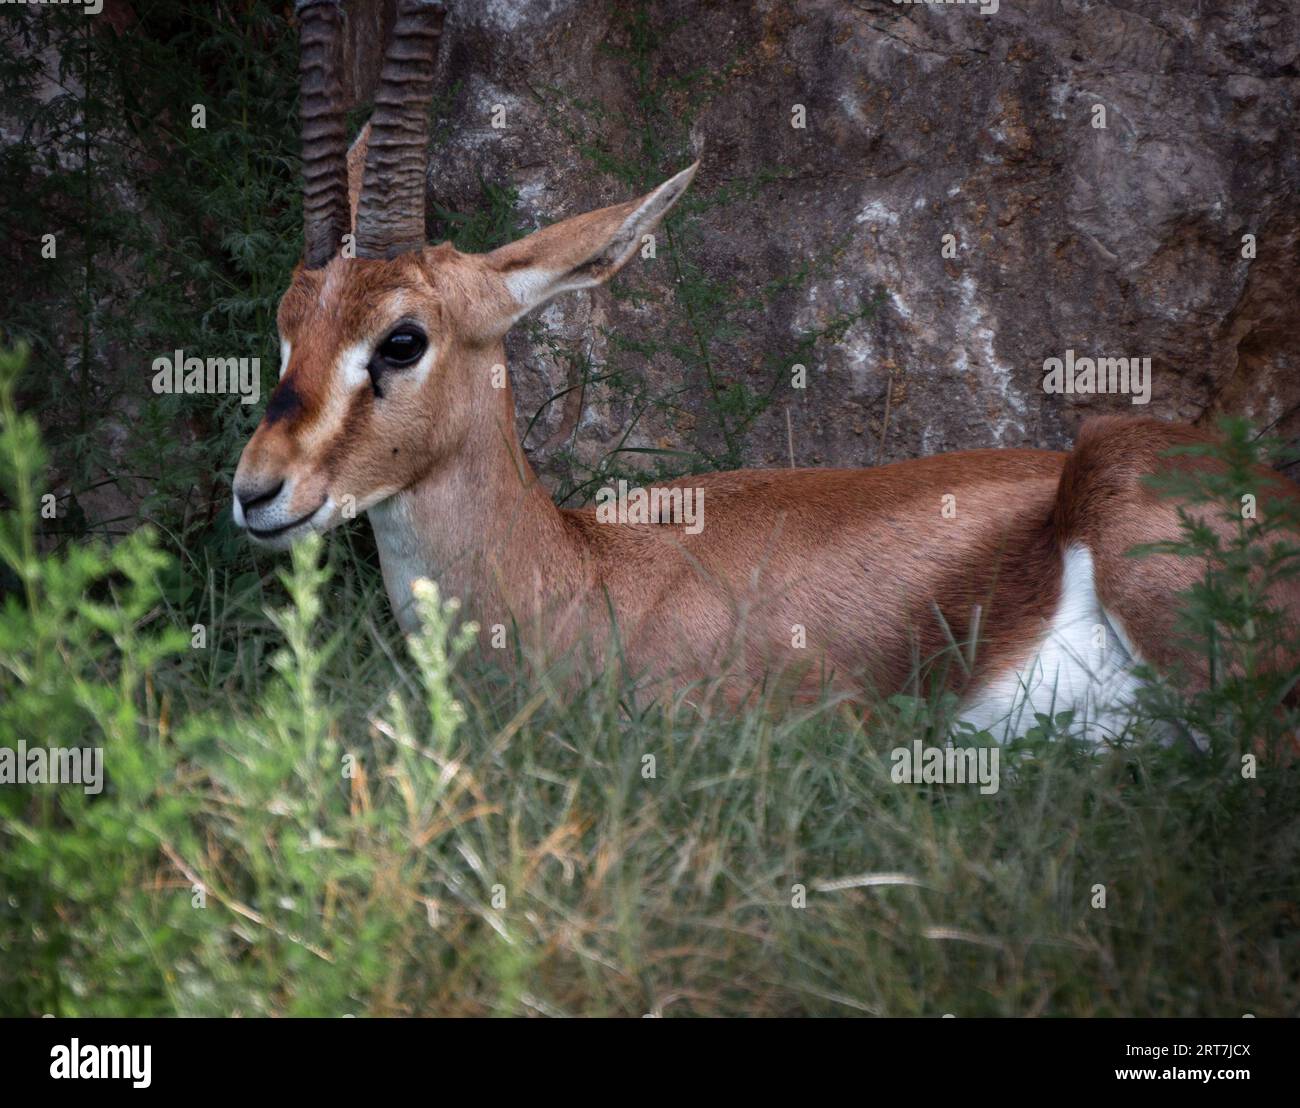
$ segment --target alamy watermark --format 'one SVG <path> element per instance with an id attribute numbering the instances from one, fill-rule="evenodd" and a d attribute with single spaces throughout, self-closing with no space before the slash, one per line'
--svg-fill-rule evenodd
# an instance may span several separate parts
<path id="1" fill-rule="evenodd" d="M 70 6 L 75 5 L 84 7 L 86 15 L 96 15 L 102 12 L 103 0 L 0 0 L 0 5 L 51 6 Z"/>
<path id="2" fill-rule="evenodd" d="M 151 1084 L 151 1045 L 98 1045 L 83 1043 L 74 1036 L 67 1045 L 57 1045 L 51 1048 L 49 1074 L 52 1079 L 95 1079 L 130 1080 L 134 1088 L 148 1088 Z"/>
<path id="3" fill-rule="evenodd" d="M 177 349 L 170 355 L 161 356 L 153 360 L 153 392 L 160 394 L 238 394 L 243 404 L 256 404 L 260 397 L 260 358 L 214 358 L 186 357 L 183 350 Z"/>
<path id="4" fill-rule="evenodd" d="M 986 15 L 998 14 L 1000 5 L 1000 0 L 892 0 L 896 4 L 904 4 L 940 7 L 945 6 L 979 6 L 979 14 Z"/>
<path id="5" fill-rule="evenodd" d="M 890 752 L 892 781 L 897 784 L 979 784 L 981 795 L 997 794 L 1000 787 L 1000 749 L 995 746 L 990 747 L 929 746 L 917 739 L 909 746 L 896 747 Z"/>
<path id="6" fill-rule="evenodd" d="M 54 747 L 36 746 L 29 748 L 25 740 L 19 740 L 16 747 L 0 746 L 0 785 L 69 784 L 82 785 L 86 795 L 96 795 L 103 790 L 103 750 L 97 747 Z"/>
<path id="7" fill-rule="evenodd" d="M 638 487 L 629 489 L 628 481 L 619 479 L 617 488 L 603 487 L 595 495 L 595 514 L 598 523 L 639 524 L 683 524 L 685 532 L 692 535 L 700 533 L 704 525 L 704 489 L 679 486 L 642 488 Z"/>
<path id="8" fill-rule="evenodd" d="M 1151 358 L 1104 358 L 1076 357 L 1075 352 L 1070 348 L 1063 359 L 1054 357 L 1046 359 L 1043 364 L 1044 373 L 1043 390 L 1050 394 L 1113 394 L 1130 395 L 1132 404 L 1145 405 L 1151 400 Z"/>

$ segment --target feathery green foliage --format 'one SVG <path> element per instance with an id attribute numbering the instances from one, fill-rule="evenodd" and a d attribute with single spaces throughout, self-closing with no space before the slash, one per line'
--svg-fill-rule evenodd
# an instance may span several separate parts
<path id="1" fill-rule="evenodd" d="M 545 679 L 529 686 L 480 663 L 434 588 L 420 593 L 424 632 L 408 645 L 394 637 L 383 599 L 340 541 L 297 546 L 272 601 L 212 576 L 208 580 L 204 645 L 162 593 L 166 558 L 146 531 L 108 549 L 78 543 L 55 555 L 36 541 L 42 462 L 35 425 L 13 407 L 18 356 L 0 357 L 0 559 L 19 582 L 0 611 L 0 745 L 101 746 L 106 780 L 97 796 L 70 785 L 0 785 L 0 1011 L 9 1015 L 507 1014 L 1288 1015 L 1300 1004 L 1300 937 L 1295 918 L 1300 867 L 1300 766 L 1284 746 L 1260 749 L 1256 776 L 1243 776 L 1233 734 L 1212 730 L 1209 757 L 1136 734 L 1116 749 L 1092 749 L 1055 722 L 1005 753 L 1000 791 L 892 783 L 889 751 L 935 731 L 945 705 L 906 696 L 880 706 L 869 722 L 832 700 L 797 712 L 705 717 L 684 704 L 637 704 L 614 667 L 575 692 Z"/>

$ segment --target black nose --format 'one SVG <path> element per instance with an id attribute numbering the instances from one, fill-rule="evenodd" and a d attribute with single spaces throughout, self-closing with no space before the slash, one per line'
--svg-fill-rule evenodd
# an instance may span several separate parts
<path id="1" fill-rule="evenodd" d="M 245 512 L 252 508 L 272 500 L 279 494 L 284 485 L 283 478 L 273 484 L 259 488 L 253 485 L 236 485 L 233 490 L 234 495 Z"/>

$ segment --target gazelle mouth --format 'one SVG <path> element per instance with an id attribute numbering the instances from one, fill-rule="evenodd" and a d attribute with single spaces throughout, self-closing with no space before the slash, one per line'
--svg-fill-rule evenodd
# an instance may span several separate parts
<path id="1" fill-rule="evenodd" d="M 250 535 L 255 538 L 261 540 L 273 539 L 283 535 L 311 521 L 327 501 L 323 501 L 317 507 L 304 515 L 282 526 L 270 529 L 259 529 L 249 525 L 247 529 Z"/>

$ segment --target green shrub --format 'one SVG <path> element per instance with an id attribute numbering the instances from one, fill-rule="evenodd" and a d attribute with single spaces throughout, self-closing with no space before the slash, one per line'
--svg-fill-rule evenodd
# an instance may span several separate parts
<path id="1" fill-rule="evenodd" d="M 356 571 L 345 541 L 298 546 L 269 605 L 258 584 L 208 578 L 204 647 L 161 589 L 168 561 L 146 531 L 109 548 L 77 545 L 52 555 L 36 537 L 42 461 L 33 422 L 13 410 L 14 356 L 0 358 L 0 481 L 5 495 L 0 557 L 14 578 L 0 617 L 0 743 L 103 747 L 106 782 L 96 796 L 70 786 L 0 786 L 0 1012 L 13 1015 L 510 1014 L 1289 1015 L 1300 1005 L 1297 893 L 1300 774 L 1293 759 L 1264 755 L 1254 779 L 1243 777 L 1234 735 L 1213 731 L 1211 757 L 1136 735 L 1117 749 L 1088 748 L 1055 721 L 1008 752 L 997 794 L 962 786 L 898 786 L 891 781 L 889 751 L 937 728 L 944 705 L 901 696 L 864 722 L 844 704 L 707 719 L 683 705 L 637 703 L 613 668 L 578 690 L 515 681 L 480 665 L 436 590 L 421 595 L 425 633 L 403 645 L 369 574 Z M 1218 708 L 1202 717 L 1217 729 L 1236 725 Z"/>

